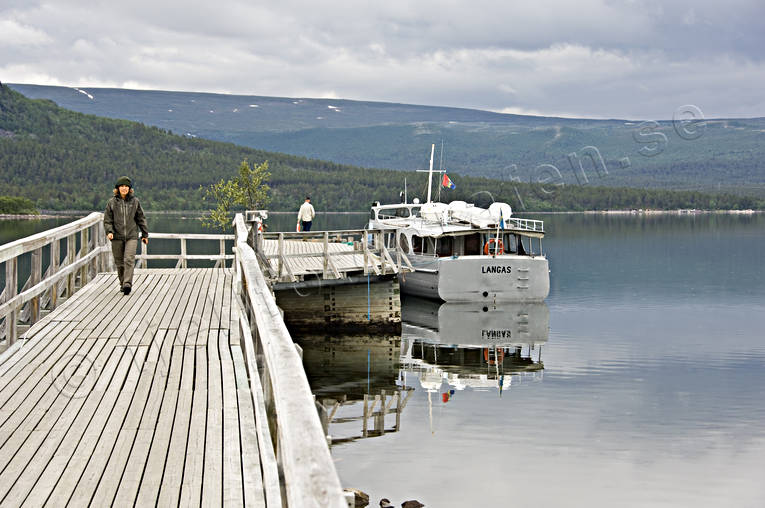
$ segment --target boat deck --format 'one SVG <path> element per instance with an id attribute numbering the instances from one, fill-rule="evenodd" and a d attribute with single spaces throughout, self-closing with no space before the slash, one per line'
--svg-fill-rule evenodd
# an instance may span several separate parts
<path id="1" fill-rule="evenodd" d="M 232 305 L 232 272 L 225 269 L 153 269 L 136 271 L 133 291 L 128 297 L 119 292 L 116 274 L 101 274 L 34 326 L 19 341 L 14 354 L 0 355 L 0 506 L 82 505 L 103 506 L 113 504 L 147 506 L 192 505 L 265 506 L 254 413 L 238 332 L 236 306 Z"/>

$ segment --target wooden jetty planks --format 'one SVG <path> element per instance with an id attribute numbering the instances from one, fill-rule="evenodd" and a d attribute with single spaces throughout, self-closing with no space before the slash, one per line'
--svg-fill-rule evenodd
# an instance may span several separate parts
<path id="1" fill-rule="evenodd" d="M 148 458 L 156 427 L 169 373 L 171 352 L 175 337 L 175 331 L 157 328 L 167 315 L 173 315 L 181 299 L 176 298 L 176 294 L 182 294 L 186 288 L 182 283 L 180 274 L 167 274 L 170 286 L 149 323 L 141 341 L 141 345 L 147 345 L 150 349 L 148 359 L 149 368 L 142 372 L 143 387 L 149 386 L 148 391 L 143 404 L 139 403 L 124 424 L 122 431 L 128 439 L 132 434 L 133 442 L 127 460 L 125 470 L 114 498 L 115 500 L 136 499 Z"/>
<path id="2" fill-rule="evenodd" d="M 242 350 L 237 346 L 231 346 L 231 351 L 234 361 L 240 424 L 242 451 L 241 455 L 244 487 L 245 506 L 266 506 L 266 496 L 265 489 L 271 489 L 268 498 L 270 504 L 274 495 L 279 501 L 281 496 L 279 490 L 277 464 L 272 450 L 270 454 L 271 460 L 263 465 L 272 473 L 267 476 L 271 481 L 262 477 L 267 472 L 261 473 L 261 467 L 259 446 L 264 446 L 259 441 L 256 427 L 255 416 L 256 412 L 254 407 L 250 389 Z M 265 410 L 258 414 L 265 416 Z M 262 424 L 267 426 L 267 422 Z"/>
<path id="3" fill-rule="evenodd" d="M 198 331 L 194 334 L 190 332 L 188 339 L 195 340 L 193 349 L 195 362 L 193 394 L 186 452 L 181 493 L 181 504 L 185 506 L 200 504 L 201 500 L 204 475 L 205 434 L 208 404 L 208 352 L 207 344 L 209 325 L 213 312 L 214 301 L 209 292 L 204 294 L 204 298 Z M 210 282 L 210 287 L 214 287 L 218 280 L 217 273 Z"/>
<path id="4" fill-rule="evenodd" d="M 71 340 L 70 346 L 62 357 L 49 358 L 46 364 L 50 366 L 45 372 L 44 376 L 38 379 L 34 388 L 5 420 L 0 428 L 0 461 L 0 473 L 5 472 L 6 468 L 14 469 L 14 461 L 19 462 L 19 453 L 25 444 L 36 447 L 32 442 L 28 442 L 31 433 L 48 411 L 54 411 L 57 416 L 63 410 L 62 403 L 56 404 L 59 395 L 64 387 L 69 382 L 66 371 L 73 363 L 76 370 L 79 354 L 86 355 L 88 346 L 81 340 Z M 25 453 L 21 453 L 22 466 L 26 464 Z M 65 406 L 66 399 L 62 398 Z"/>
<path id="5" fill-rule="evenodd" d="M 122 341 L 142 352 L 143 362 L 135 366 L 134 372 L 138 373 L 127 411 L 119 424 L 113 449 L 104 468 L 104 473 L 91 500 L 96 505 L 112 504 L 121 483 L 125 479 L 127 490 L 139 482 L 144 466 L 142 461 L 145 449 L 149 447 L 152 434 L 145 429 L 139 432 L 139 426 L 156 377 L 162 378 L 163 362 L 161 358 L 166 333 L 157 334 L 157 326 L 167 305 L 177 286 L 175 276 L 167 274 L 157 274 L 158 278 L 156 289 L 142 306 L 140 311 L 144 316 L 142 320 L 132 320 L 123 333 Z M 138 446 L 133 456 L 133 448 L 137 441 Z M 106 443 L 111 443 L 111 433 Z M 76 495 L 73 502 L 79 502 Z M 87 493 L 87 489 L 82 489 L 82 493 Z M 146 340 L 147 335 L 152 339 Z M 158 342 L 154 341 L 155 335 Z"/>
<path id="6" fill-rule="evenodd" d="M 239 409 L 237 397 L 237 389 L 232 355 L 231 354 L 228 330 L 222 330 L 219 334 L 219 349 L 221 356 L 221 374 L 223 402 L 223 504 L 229 506 L 244 506 L 244 495 L 242 469 L 241 435 L 239 425 Z"/>
<path id="7" fill-rule="evenodd" d="M 220 329 L 223 318 L 224 301 L 230 298 L 230 281 L 228 285 L 229 295 L 225 292 L 227 279 L 231 279 L 224 270 L 220 270 L 218 279 L 214 289 L 212 310 L 207 339 L 207 363 L 208 373 L 207 414 L 203 473 L 202 506 L 220 506 L 223 501 L 223 463 L 224 437 L 222 373 L 220 343 L 220 335 L 228 336 L 226 331 Z"/>
<path id="8" fill-rule="evenodd" d="M 116 395 L 119 385 L 115 382 L 108 386 L 115 372 L 122 359 L 122 352 L 117 347 L 117 339 L 111 339 L 106 342 L 105 350 L 109 351 L 109 356 L 101 368 L 92 390 L 87 394 L 79 411 L 71 422 L 65 421 L 56 424 L 51 434 L 50 439 L 55 440 L 57 436 L 54 432 L 58 432 L 59 442 L 53 455 L 39 476 L 34 486 L 30 488 L 27 497 L 27 502 L 33 506 L 43 505 L 59 481 L 61 473 L 68 468 L 72 456 L 82 439 L 91 422 L 96 410 L 104 400 Z"/>
<path id="9" fill-rule="evenodd" d="M 207 392 L 205 446 L 204 451 L 202 497 L 202 506 L 221 506 L 223 498 L 223 407 L 222 372 L 221 372 L 218 329 L 212 329 L 208 332 L 207 349 L 208 354 L 207 359 Z"/>
<path id="10" fill-rule="evenodd" d="M 128 349 L 136 352 L 124 383 L 124 387 L 120 394 L 103 434 L 99 439 L 100 445 L 98 452 L 94 454 L 71 500 L 75 504 L 92 501 L 98 505 L 111 502 L 124 470 L 125 465 L 137 433 L 136 417 L 142 410 L 142 403 L 145 399 L 149 377 L 153 371 L 144 369 L 147 356 L 157 351 L 140 345 L 144 329 L 134 324 L 140 321 L 129 320 L 130 324 L 120 335 L 120 344 L 125 344 Z M 155 308 L 153 300 L 149 299 L 141 305 L 134 306 L 127 316 Z M 160 281 L 164 277 L 159 273 L 156 287 L 166 288 L 168 281 Z M 106 328 L 103 333 L 113 335 L 117 333 Z M 156 365 L 149 357 L 149 366 Z M 156 291 L 156 295 L 163 295 L 162 291 Z M 97 487 L 93 493 L 93 486 Z"/>
<path id="11" fill-rule="evenodd" d="M 180 363 L 177 382 L 178 392 L 170 443 L 159 492 L 158 505 L 163 506 L 178 504 L 184 479 L 184 472 L 190 428 L 192 404 L 195 391 L 196 344 L 195 337 L 198 333 L 200 316 L 202 315 L 208 287 L 213 273 L 209 270 L 204 272 L 202 280 L 189 297 L 189 303 L 183 316 L 171 321 L 171 327 L 174 323 L 178 328 L 171 361 Z"/>
<path id="12" fill-rule="evenodd" d="M 50 340 L 43 340 L 47 337 L 55 336 L 50 329 L 51 319 L 44 321 L 38 321 L 23 335 L 15 346 L 19 348 L 15 353 L 9 354 L 0 365 L 0 386 L 5 386 L 6 382 L 5 377 L 9 370 L 16 364 L 25 365 L 24 359 L 39 354 L 37 347 L 47 348 L 50 344 Z M 98 276 L 93 282 L 72 296 L 56 309 L 55 322 L 70 321 L 89 321 L 83 316 L 92 315 L 98 311 L 83 303 L 93 294 L 98 294 L 109 280 L 108 276 Z"/>
<path id="13" fill-rule="evenodd" d="M 50 463 L 58 453 L 64 439 L 69 432 L 76 432 L 78 428 L 74 426 L 96 385 L 96 380 L 102 365 L 106 365 L 116 346 L 116 339 L 95 344 L 91 342 L 92 347 L 99 350 L 93 362 L 82 362 L 71 378 L 74 382 L 70 387 L 67 382 L 68 389 L 77 388 L 74 392 L 60 394 L 56 402 L 65 405 L 64 410 L 49 410 L 35 428 L 25 446 L 14 459 L 27 463 L 18 468 L 19 476 L 14 482 L 3 482 L 1 486 L 10 488 L 5 497 L 5 487 L 0 493 L 0 504 L 4 499 L 19 500 L 27 498 Z M 36 442 L 40 443 L 36 449 L 32 444 Z"/>
<path id="14" fill-rule="evenodd" d="M 252 399 L 238 342 L 238 315 L 232 308 L 233 271 L 220 269 L 143 270 L 136 274 L 134 293 L 126 297 L 112 290 L 114 275 L 100 275 L 79 293 L 80 308 L 74 298 L 58 308 L 66 312 L 67 321 L 55 321 L 56 312 L 43 319 L 33 338 L 11 365 L 4 364 L 0 398 L 5 404 L 10 447 L 14 449 L 0 475 L 0 504 L 134 504 L 140 506 L 184 503 L 233 506 L 265 506 Z M 55 384 L 69 366 L 73 382 Z"/>
<path id="15" fill-rule="evenodd" d="M 203 278 L 203 272 L 199 270 L 191 270 L 184 279 L 183 288 L 176 307 L 173 313 L 166 313 L 159 326 L 161 330 L 166 330 L 167 335 L 163 347 L 168 362 L 167 377 L 154 429 L 154 433 L 136 500 L 138 506 L 152 505 L 157 502 L 163 474 L 165 462 L 169 449 L 179 392 L 180 372 L 183 365 L 183 348 L 175 345 L 177 338 L 177 328 L 168 328 L 175 319 L 176 326 L 186 310 L 189 299 L 194 289 Z"/>

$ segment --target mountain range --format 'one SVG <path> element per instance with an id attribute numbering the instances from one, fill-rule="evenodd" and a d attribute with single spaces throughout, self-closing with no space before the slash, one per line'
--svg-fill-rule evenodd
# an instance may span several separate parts
<path id="1" fill-rule="evenodd" d="M 233 177 L 244 160 L 253 165 L 268 161 L 270 172 L 271 201 L 268 205 L 269 210 L 295 210 L 309 193 L 318 211 L 365 211 L 373 201 L 398 202 L 400 190 L 408 189 L 408 198 L 424 198 L 428 179 L 418 172 L 373 169 L 257 149 L 195 136 L 174 134 L 167 129 L 131 121 L 81 113 L 60 107 L 50 99 L 30 99 L 7 86 L 0 84 L 0 197 L 29 199 L 40 209 L 101 210 L 118 177 L 127 174 L 134 180 L 136 190 L 146 210 L 201 210 L 213 208 L 215 204 L 205 200 L 205 189 L 214 183 Z M 530 183 L 512 179 L 492 180 L 484 177 L 450 173 L 450 178 L 457 186 L 439 193 L 444 201 L 463 200 L 486 206 L 494 200 L 509 202 L 516 211 L 558 211 L 646 208 L 663 209 L 686 208 L 730 209 L 765 208 L 765 200 L 753 196 L 602 186 L 591 183 L 584 185 L 567 185 L 546 174 L 544 183 Z"/>
<path id="2" fill-rule="evenodd" d="M 765 197 L 765 118 L 731 119 L 704 119 L 701 110 L 690 108 L 679 110 L 677 119 L 579 119 L 517 115 L 469 109 L 334 99 L 293 98 L 99 88 L 77 88 L 13 84 L 9 86 L 29 97 L 49 99 L 67 109 L 100 116 L 135 121 L 188 137 L 223 141 L 253 148 L 371 168 L 410 170 L 427 168 L 431 143 L 436 145 L 435 164 L 454 174 L 533 183 L 553 180 L 573 184 L 722 192 Z"/>

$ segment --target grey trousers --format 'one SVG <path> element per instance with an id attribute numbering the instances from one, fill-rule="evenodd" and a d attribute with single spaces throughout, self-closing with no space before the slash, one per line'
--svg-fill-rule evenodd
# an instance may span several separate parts
<path id="1" fill-rule="evenodd" d="M 128 286 L 132 287 L 133 274 L 135 263 L 135 258 L 138 241 L 137 239 L 123 240 L 115 240 L 111 242 L 112 251 L 121 287 Z"/>

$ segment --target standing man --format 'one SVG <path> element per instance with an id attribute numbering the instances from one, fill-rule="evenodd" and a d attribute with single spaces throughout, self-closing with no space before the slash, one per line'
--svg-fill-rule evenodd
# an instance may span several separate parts
<path id="1" fill-rule="evenodd" d="M 143 210 L 138 200 L 134 195 L 131 179 L 126 176 L 118 178 L 113 191 L 113 197 L 108 201 L 104 215 L 104 228 L 108 238 L 111 242 L 113 256 L 117 269 L 120 286 L 120 290 L 125 296 L 131 292 L 139 230 L 140 230 L 143 244 L 148 244 L 148 230 Z"/>
<path id="2" fill-rule="evenodd" d="M 310 196 L 306 196 L 305 201 L 301 206 L 299 210 L 298 217 L 298 222 L 302 228 L 299 230 L 307 232 L 311 230 L 312 222 L 315 215 L 315 211 L 313 207 L 310 202 L 311 199 Z"/>

